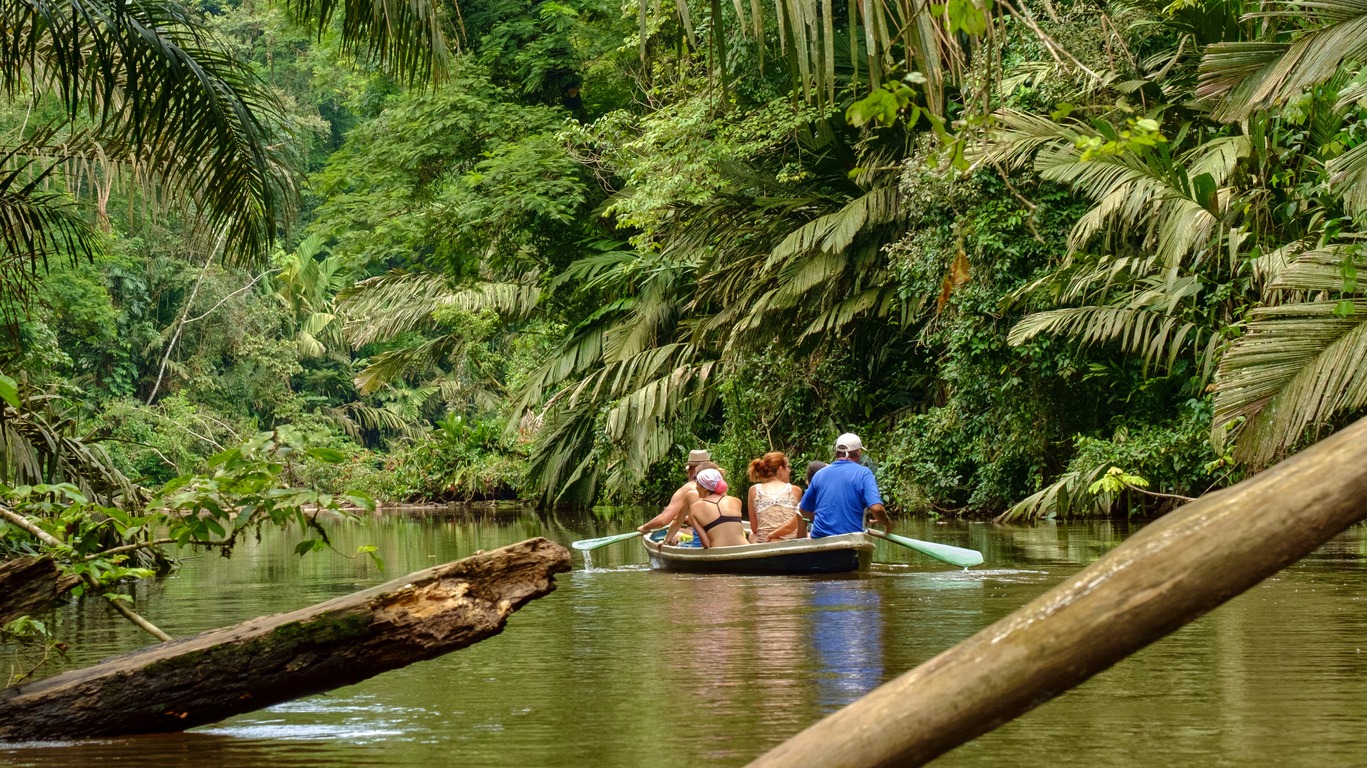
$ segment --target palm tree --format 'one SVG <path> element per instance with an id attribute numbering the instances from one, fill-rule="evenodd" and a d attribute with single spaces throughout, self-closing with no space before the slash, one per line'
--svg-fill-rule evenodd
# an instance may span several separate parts
<path id="1" fill-rule="evenodd" d="M 863 173 L 863 187 L 841 174 L 792 190 L 751 169 L 731 168 L 735 189 L 698 205 L 680 205 L 670 218 L 678 222 L 659 251 L 610 250 L 574 263 L 556 281 L 573 284 L 602 307 L 574 327 L 560 347 L 522 386 L 509 427 L 524 428 L 523 413 L 534 412 L 541 427 L 529 461 L 533 481 L 548 502 L 588 504 L 604 489 L 612 493 L 628 492 L 673 450 L 678 436 L 713 409 L 720 396 L 721 372 L 774 343 L 816 353 L 823 345 L 839 345 L 847 330 L 863 319 L 885 320 L 906 308 L 898 299 L 884 248 L 901 234 L 904 224 L 896 173 Z M 890 332 L 906 327 L 906 316 Z"/>
<path id="2" fill-rule="evenodd" d="M 445 314 L 454 311 L 472 314 L 490 313 L 509 321 L 523 320 L 535 311 L 541 294 L 533 273 L 520 283 L 487 281 L 461 287 L 445 276 L 427 272 L 396 271 L 363 281 L 342 293 L 339 311 L 346 316 L 345 334 L 355 350 L 377 342 L 399 342 L 366 361 L 355 381 L 361 394 L 370 394 L 407 376 L 415 376 L 430 388 L 429 394 L 440 394 L 448 403 L 486 409 L 499 402 L 501 383 L 471 356 L 471 346 L 486 340 L 472 334 L 470 327 L 452 325 Z M 498 333 L 506 338 L 515 326 L 509 325 Z"/>
<path id="3" fill-rule="evenodd" d="M 1282 105 L 1338 74 L 1345 65 L 1360 60 L 1367 51 L 1367 3 L 1362 0 L 1283 0 L 1248 17 L 1261 25 L 1255 40 L 1216 42 L 1205 50 L 1200 69 L 1200 82 L 1196 92 L 1197 97 L 1220 99 L 1215 115 L 1218 119 L 1230 121 L 1245 120 L 1255 112 Z"/>
<path id="4" fill-rule="evenodd" d="M 1028 314 L 1010 333 L 1014 345 L 1045 333 L 1067 336 L 1084 345 L 1110 343 L 1153 364 L 1170 367 L 1182 351 L 1197 351 L 1203 381 L 1214 376 L 1214 442 L 1235 441 L 1234 457 L 1256 468 L 1269 464 L 1341 417 L 1367 406 L 1367 338 L 1359 312 L 1366 308 L 1356 282 L 1362 234 L 1351 230 L 1350 215 L 1367 210 L 1367 194 L 1357 188 L 1367 170 L 1367 148 L 1342 149 L 1343 138 L 1363 94 L 1344 69 L 1362 21 L 1367 21 L 1367 4 L 1291 2 L 1272 15 L 1292 27 L 1272 42 L 1215 42 L 1202 58 L 1200 94 L 1220 98 L 1169 135 L 1174 141 L 1089 154 L 1086 148 L 1121 134 L 1115 125 L 1098 138 L 1095 127 L 1105 121 L 1052 120 L 1013 112 L 998 112 L 989 159 L 1018 167 L 1031 159 L 1041 177 L 1068 184 L 1094 203 L 1073 230 L 1067 259 L 1016 295 L 1057 307 Z M 1064 479 L 1012 510 L 1026 514 L 1064 499 L 1092 503 L 1080 490 L 1095 478 L 1084 472 Z M 1305 180 L 1301 189 L 1289 189 L 1269 181 L 1281 177 Z M 1295 97 L 1294 113 L 1283 105 Z"/>
<path id="5" fill-rule="evenodd" d="M 1078 220 L 1069 236 L 1069 254 L 1055 269 L 1015 293 L 1014 301 L 1032 298 L 1064 307 L 1029 313 L 1012 331 L 1008 340 L 1016 346 L 1040 334 L 1061 334 L 1075 339 L 1082 345 L 1117 343 L 1123 352 L 1138 354 L 1149 364 L 1171 367 L 1183 350 L 1199 349 L 1209 371 L 1227 318 L 1212 316 L 1201 297 L 1239 266 L 1221 258 L 1229 231 L 1250 204 L 1230 178 L 1249 153 L 1248 137 L 1218 135 L 1179 152 L 1164 142 L 1087 156 L 1088 139 L 1098 135 L 1092 126 L 1073 119 L 1058 121 L 1003 109 L 998 112 L 993 144 L 983 164 L 995 162 L 1018 168 L 1030 162 L 1043 179 L 1068 185 L 1094 202 L 1092 208 Z M 1121 131 L 1111 126 L 1108 136 L 1118 136 Z"/>
<path id="6" fill-rule="evenodd" d="M 173 0 L 62 0 L 56 3 L 16 0 L 0 5 L 0 87 L 8 98 L 56 104 L 59 118 L 51 124 L 29 127 L 0 150 L 0 286 L 10 300 L 24 295 L 38 269 L 52 257 L 78 257 L 100 246 L 88 221 L 64 193 L 50 189 L 49 181 L 63 177 L 74 194 L 89 186 L 106 189 L 115 178 L 138 185 L 148 197 L 174 202 L 222 240 L 225 257 L 234 263 L 255 260 L 267 252 L 280 221 L 294 206 L 295 179 L 278 151 L 279 105 L 252 70 L 219 43 L 197 14 Z M 353 0 L 341 8 L 329 0 L 298 0 L 287 4 L 297 17 L 322 29 L 340 14 L 344 48 L 411 78 L 441 71 L 447 54 L 436 5 L 424 0 L 399 4 Z"/>
<path id="7" fill-rule="evenodd" d="M 121 503 L 133 509 L 145 502 L 144 493 L 117 469 L 108 454 L 98 443 L 98 435 L 80 434 L 74 414 L 76 407 L 54 392 L 42 392 L 23 385 L 0 373 L 0 483 L 10 486 L 68 482 L 77 485 L 84 494 L 105 504 Z"/>

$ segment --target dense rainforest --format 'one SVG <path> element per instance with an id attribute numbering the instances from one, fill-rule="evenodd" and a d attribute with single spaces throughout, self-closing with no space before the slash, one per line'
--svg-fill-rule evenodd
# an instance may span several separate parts
<path id="1" fill-rule="evenodd" d="M 767 449 L 826 460 L 837 432 L 861 433 L 889 502 L 903 513 L 1007 516 L 1154 514 L 1267 466 L 1357 416 L 1367 401 L 1367 301 L 1358 285 L 1359 217 L 1367 207 L 1367 76 L 1359 65 L 1367 3 L 1345 0 L 1260 5 L 1233 0 L 854 2 L 613 3 L 600 0 L 465 0 L 382 21 L 362 9 L 305 3 L 136 0 L 121 11 L 92 0 L 69 0 L 86 22 L 16 0 L 0 60 L 4 135 L 0 458 L 11 504 L 49 512 L 62 498 L 129 509 L 210 508 L 225 472 L 258 497 L 283 482 L 293 504 L 342 505 L 342 492 L 389 502 L 521 498 L 552 506 L 659 501 L 677 481 L 685 452 L 704 445 L 735 475 Z M 217 522 L 183 537 L 225 535 Z"/>

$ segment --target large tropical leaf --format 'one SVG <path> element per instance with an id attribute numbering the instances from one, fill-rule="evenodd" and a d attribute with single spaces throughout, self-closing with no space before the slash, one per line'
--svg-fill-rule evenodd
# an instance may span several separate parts
<path id="1" fill-rule="evenodd" d="M 1044 311 L 1029 315 L 1012 328 L 1008 341 L 1011 345 L 1019 345 L 1040 334 L 1055 334 L 1069 337 L 1081 347 L 1108 342 L 1118 343 L 1122 352 L 1139 355 L 1146 365 L 1171 367 L 1184 349 L 1212 336 L 1208 331 L 1174 312 L 1177 307 L 1156 305 L 1153 297 L 1141 294 L 1123 305 L 1082 306 Z"/>
<path id="2" fill-rule="evenodd" d="M 672 451 L 674 427 L 708 412 L 717 396 L 711 380 L 716 363 L 695 345 L 674 343 L 647 350 L 631 358 L 605 364 L 550 398 L 550 410 L 530 455 L 530 470 L 549 503 L 580 503 L 593 500 L 604 482 L 614 493 L 632 489 L 649 468 Z M 600 417 L 604 419 L 606 445 L 600 446 L 596 435 Z M 596 453 L 618 457 L 606 465 L 594 459 Z"/>
<path id="3" fill-rule="evenodd" d="M 1052 483 L 1017 503 L 997 517 L 995 521 L 1030 520 L 1059 517 L 1102 515 L 1110 511 L 1113 501 L 1112 495 L 1107 493 L 1091 493 L 1089 487 L 1105 474 L 1109 465 L 1102 464 L 1087 471 L 1067 472 Z"/>
<path id="4" fill-rule="evenodd" d="M 1145 151 L 1125 151 L 1088 157 L 1079 148 L 1079 142 L 1094 132 L 1075 120 L 1056 122 L 1040 116 L 1003 109 L 996 113 L 988 147 L 976 162 L 979 167 L 995 164 L 1019 168 L 1034 158 L 1034 167 L 1045 179 L 1067 184 L 1095 201 L 1093 207 L 1079 219 L 1069 236 L 1070 250 L 1077 252 L 1100 240 L 1103 250 L 1120 255 L 1136 246 L 1156 259 L 1150 266 L 1172 267 L 1203 259 L 1218 244 L 1225 217 L 1237 199 L 1226 184 L 1240 161 L 1250 153 L 1247 136 L 1228 136 L 1211 139 L 1173 157 L 1165 146 Z"/>

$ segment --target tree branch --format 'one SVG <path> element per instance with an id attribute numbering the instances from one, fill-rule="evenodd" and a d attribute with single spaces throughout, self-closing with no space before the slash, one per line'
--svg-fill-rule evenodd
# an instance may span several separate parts
<path id="1" fill-rule="evenodd" d="M 228 301 L 253 287 L 259 281 L 264 277 L 279 271 L 278 269 L 272 269 L 263 272 L 252 279 L 248 284 L 237 290 L 225 296 L 211 308 L 198 316 L 184 320 L 181 324 L 183 326 L 203 319 L 212 313 Z"/>
<path id="2" fill-rule="evenodd" d="M 0 517 L 32 535 L 49 546 L 57 548 L 67 548 L 64 543 L 39 527 L 25 517 L 0 504 Z M 163 642 L 170 641 L 171 637 L 113 597 L 105 593 L 104 597 L 113 609 L 134 624 Z M 100 593 L 104 588 L 90 573 L 82 573 L 79 578 L 89 587 Z"/>
<path id="3" fill-rule="evenodd" d="M 181 314 L 176 324 L 174 332 L 169 340 L 160 364 L 158 375 L 147 401 L 147 405 L 152 405 L 163 381 L 164 374 L 174 347 L 182 332 L 191 306 L 213 261 L 216 254 L 223 247 L 229 231 L 225 228 L 220 235 L 218 241 L 206 260 L 197 280 L 183 307 Z"/>

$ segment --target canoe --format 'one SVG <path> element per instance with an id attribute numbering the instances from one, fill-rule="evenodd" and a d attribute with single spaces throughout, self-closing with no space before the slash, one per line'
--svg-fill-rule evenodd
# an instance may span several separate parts
<path id="1" fill-rule="evenodd" d="M 642 538 L 653 569 L 666 571 L 723 574 L 825 574 L 867 570 L 871 562 L 875 544 L 873 539 L 860 532 L 817 539 L 800 539 L 730 547 L 704 548 L 664 546 L 650 537 Z"/>

